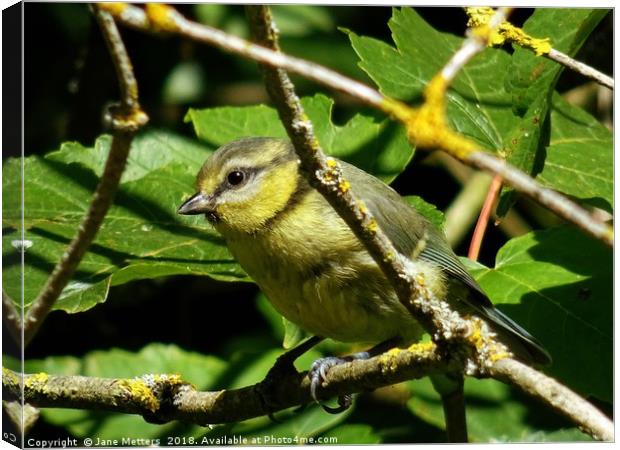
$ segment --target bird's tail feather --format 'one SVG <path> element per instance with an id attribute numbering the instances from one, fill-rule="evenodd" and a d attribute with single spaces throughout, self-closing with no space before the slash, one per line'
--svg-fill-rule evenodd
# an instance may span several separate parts
<path id="1" fill-rule="evenodd" d="M 540 365 L 550 365 L 552 361 L 551 356 L 541 343 L 523 328 L 507 316 L 497 309 L 492 307 L 484 307 L 485 314 L 493 326 L 494 331 L 498 334 L 500 339 L 506 343 L 517 358 Z"/>

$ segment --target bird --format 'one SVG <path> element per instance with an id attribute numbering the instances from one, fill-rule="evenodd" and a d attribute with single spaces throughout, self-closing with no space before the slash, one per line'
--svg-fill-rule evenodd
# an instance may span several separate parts
<path id="1" fill-rule="evenodd" d="M 300 167 L 300 161 L 291 142 L 287 139 L 264 137 L 245 137 L 223 145 L 207 158 L 197 175 L 196 193 L 183 202 L 177 213 L 184 215 L 203 214 L 224 239 L 232 255 L 256 283 L 279 313 L 308 332 L 318 337 L 311 345 L 323 338 L 381 348 L 383 343 L 409 344 L 420 340 L 424 330 L 399 300 L 390 283 L 365 247 L 323 196 L 309 184 Z M 517 358 L 531 364 L 548 365 L 552 358 L 541 343 L 523 328 L 495 307 L 478 283 L 472 278 L 451 248 L 443 233 L 384 182 L 351 164 L 337 160 L 355 195 L 361 199 L 398 252 L 411 259 L 415 269 L 424 275 L 425 285 L 438 298 L 445 299 L 456 311 L 475 314 L 484 320 Z M 329 368 L 352 358 L 326 357 L 314 363 L 309 372 L 312 382 L 312 395 L 318 402 L 316 391 Z M 354 357 L 368 357 L 370 353 L 362 352 Z"/>

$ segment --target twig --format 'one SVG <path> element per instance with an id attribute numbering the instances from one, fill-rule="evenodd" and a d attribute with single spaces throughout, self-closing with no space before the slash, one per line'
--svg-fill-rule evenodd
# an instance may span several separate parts
<path id="1" fill-rule="evenodd" d="M 474 261 L 478 259 L 479 254 L 482 243 L 488 224 L 492 209 L 498 197 L 502 184 L 501 176 L 496 175 L 489 186 L 488 191 L 475 228 L 472 238 L 468 254 L 468 258 Z"/>
<path id="2" fill-rule="evenodd" d="M 543 39 L 531 37 L 521 29 L 504 20 L 502 20 L 498 28 L 490 40 L 490 45 L 500 45 L 506 42 L 512 42 L 522 47 L 532 51 L 538 56 L 542 56 L 559 63 L 580 74 L 612 90 L 614 89 L 614 82 L 612 78 L 589 66 L 553 48 L 548 38 Z M 471 7 L 465 9 L 470 19 L 467 26 L 483 29 L 488 26 L 491 26 L 490 20 L 493 20 L 494 10 L 489 7 Z"/>
<path id="3" fill-rule="evenodd" d="M 3 289 L 2 292 L 2 307 L 3 319 L 8 331 L 15 342 L 20 345 L 22 338 L 21 334 L 22 328 L 22 322 L 21 315 L 18 313 L 12 300 Z"/>
<path id="4" fill-rule="evenodd" d="M 259 384 L 233 390 L 197 391 L 177 375 L 147 375 L 132 379 L 118 379 L 76 376 L 65 376 L 42 373 L 24 375 L 24 401 L 38 407 L 69 408 L 112 411 L 122 413 L 139 414 L 150 420 L 161 422 L 177 420 L 205 425 L 235 422 L 265 415 L 291 407 L 312 402 L 307 372 L 283 375 L 269 393 L 269 407 L 267 407 Z M 366 360 L 355 361 L 332 368 L 327 374 L 325 384 L 319 395 L 325 399 L 341 395 L 368 391 L 408 380 L 456 370 L 463 370 L 457 359 L 444 357 L 430 344 L 417 344 L 406 350 L 394 351 Z M 5 399 L 20 399 L 19 373 L 3 368 L 3 395 Z"/>
<path id="5" fill-rule="evenodd" d="M 113 132 L 113 137 L 110 150 L 102 176 L 93 196 L 89 209 L 74 238 L 52 272 L 46 283 L 25 316 L 24 325 L 24 346 L 29 343 L 74 273 L 90 244 L 94 239 L 112 202 L 125 166 L 131 143 L 135 134 L 149 119 L 138 104 L 138 89 L 129 58 L 115 23 L 111 15 L 95 6 L 93 10 L 104 36 L 118 75 L 121 92 L 121 106 L 111 111 L 110 122 Z"/>
<path id="6" fill-rule="evenodd" d="M 511 359 L 504 359 L 494 364 L 490 371 L 492 377 L 518 386 L 527 393 L 541 400 L 579 426 L 583 431 L 597 439 L 605 441 L 614 441 L 614 430 L 613 423 L 595 407 L 561 384 L 526 365 Z"/>
<path id="7" fill-rule="evenodd" d="M 147 32 L 164 31 L 181 35 L 187 38 L 213 45 L 221 49 L 273 67 L 277 67 L 298 74 L 336 90 L 349 94 L 383 111 L 405 124 L 410 138 L 422 147 L 438 148 L 447 152 L 469 165 L 496 174 L 491 168 L 499 166 L 501 159 L 483 152 L 472 142 L 453 133 L 444 133 L 442 139 L 437 139 L 438 132 L 435 126 L 433 115 L 425 116 L 403 103 L 387 97 L 367 86 L 319 65 L 260 46 L 208 26 L 188 21 L 173 8 L 161 5 L 147 4 L 149 15 L 139 8 L 125 4 L 103 3 L 101 7 L 107 9 L 122 23 L 133 28 Z M 567 221 L 572 222 L 584 231 L 609 245 L 613 245 L 613 228 L 597 219 L 585 209 L 560 193 L 544 188 L 532 178 L 512 166 L 502 167 L 503 173 L 510 172 L 516 175 L 509 177 L 503 177 L 506 184 L 529 196 Z M 488 159 L 494 159 L 496 164 L 488 164 Z M 525 189 L 521 184 L 522 180 L 526 185 Z M 430 137 L 424 134 L 430 131 Z M 568 213 L 566 205 L 570 205 Z"/>
<path id="8" fill-rule="evenodd" d="M 518 190 L 532 199 L 551 210 L 561 217 L 609 245 L 613 247 L 614 234 L 611 226 L 600 220 L 595 219 L 592 213 L 580 207 L 576 207 L 574 202 L 552 190 L 541 186 L 532 178 L 523 172 L 515 169 L 504 161 L 486 153 L 480 152 L 473 152 L 468 157 L 469 162 L 475 166 L 500 176 L 505 184 L 513 186 L 519 186 Z"/>
<path id="9" fill-rule="evenodd" d="M 545 56 L 550 59 L 563 65 L 584 76 L 589 78 L 602 85 L 614 91 L 614 80 L 610 77 L 587 65 L 572 58 L 564 53 L 552 48 Z"/>

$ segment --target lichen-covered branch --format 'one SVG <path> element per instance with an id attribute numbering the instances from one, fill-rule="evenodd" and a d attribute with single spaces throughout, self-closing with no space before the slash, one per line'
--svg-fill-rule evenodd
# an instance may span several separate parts
<path id="1" fill-rule="evenodd" d="M 172 420 L 178 420 L 203 425 L 236 422 L 273 413 L 287 408 L 312 402 L 307 373 L 293 373 L 282 377 L 269 393 L 268 403 L 259 384 L 233 390 L 199 391 L 176 375 L 146 375 L 133 379 L 119 379 L 55 375 L 43 373 L 24 375 L 24 401 L 38 407 L 70 408 L 108 411 L 142 415 L 147 420 L 160 423 Z M 432 344 L 417 344 L 406 350 L 395 350 L 368 360 L 352 362 L 334 367 L 328 373 L 320 396 L 325 399 L 341 395 L 368 391 L 412 379 L 416 379 L 433 374 L 462 369 L 457 359 L 443 357 Z M 20 374 L 3 368 L 3 397 L 8 400 L 21 400 Z"/>
<path id="2" fill-rule="evenodd" d="M 147 4 L 145 10 L 123 3 L 102 3 L 101 7 L 112 13 L 119 22 L 136 29 L 147 32 L 164 32 L 177 34 L 190 39 L 210 44 L 228 52 L 252 59 L 260 63 L 301 75 L 316 82 L 359 99 L 400 121 L 406 126 L 410 140 L 421 147 L 444 150 L 469 165 L 496 174 L 491 167 L 497 167 L 503 160 L 479 149 L 477 145 L 447 128 L 447 121 L 437 114 L 443 108 L 443 101 L 416 109 L 396 100 L 386 97 L 378 91 L 317 64 L 257 45 L 217 29 L 189 21 L 170 6 Z M 513 176 L 503 178 L 504 183 L 527 195 L 562 218 L 577 225 L 580 229 L 611 246 L 613 242 L 613 228 L 596 217 L 587 210 L 558 192 L 543 188 L 539 183 L 513 166 L 502 165 L 502 171 Z M 434 98 L 444 95 L 448 83 L 435 83 L 426 90 L 428 101 L 428 93 L 439 93 Z M 496 164 L 483 164 L 490 159 Z M 527 186 L 520 184 L 525 180 Z"/>
<path id="3" fill-rule="evenodd" d="M 28 374 L 24 376 L 24 401 L 36 407 L 47 407 L 98 410 L 141 415 L 147 420 L 162 423 L 173 419 L 202 425 L 234 422 L 264 415 L 311 402 L 308 377 L 305 372 L 284 376 L 270 394 L 268 408 L 259 384 L 233 390 L 197 391 L 177 375 L 147 375 L 132 379 L 118 379 L 45 374 Z M 324 386 L 320 391 L 321 398 L 331 398 L 340 395 L 369 391 L 408 380 L 462 369 L 459 360 L 447 357 L 430 344 L 416 344 L 405 350 L 393 350 L 369 360 L 360 360 L 333 367 L 327 374 Z M 575 423 L 585 432 L 601 440 L 612 441 L 614 436 L 613 423 L 599 411 L 570 390 L 527 366 L 510 359 L 503 359 L 491 368 L 490 373 L 493 377 L 519 386 L 527 392 L 548 404 Z M 21 374 L 3 368 L 3 398 L 8 401 L 21 399 Z"/>
<path id="4" fill-rule="evenodd" d="M 549 38 L 536 38 L 529 35 L 520 28 L 515 26 L 501 18 L 494 16 L 496 13 L 491 7 L 470 7 L 465 9 L 469 17 L 468 26 L 483 30 L 488 27 L 492 27 L 491 20 L 498 20 L 501 22 L 492 35 L 489 40 L 488 45 L 501 45 L 507 42 L 511 42 L 532 51 L 539 56 L 545 57 L 559 63 L 572 70 L 610 89 L 614 90 L 614 82 L 612 78 L 581 62 L 577 61 L 569 56 L 553 48 Z"/>
<path id="5" fill-rule="evenodd" d="M 545 403 L 577 425 L 581 430 L 598 440 L 609 441 L 614 441 L 614 425 L 608 418 L 595 407 L 566 387 L 541 373 L 518 361 L 510 359 L 504 359 L 494 364 L 489 373 L 492 377 L 517 386 L 529 394 Z"/>
<path id="6" fill-rule="evenodd" d="M 104 36 L 118 75 L 121 92 L 121 104 L 110 111 L 109 120 L 113 133 L 113 137 L 110 150 L 103 173 L 94 193 L 88 210 L 76 234 L 24 318 L 24 345 L 27 345 L 34 336 L 52 307 L 71 278 L 91 243 L 94 239 L 112 202 L 123 172 L 134 135 L 149 119 L 140 108 L 138 101 L 138 91 L 132 67 L 119 32 L 113 19 L 110 14 L 94 6 L 93 10 Z"/>

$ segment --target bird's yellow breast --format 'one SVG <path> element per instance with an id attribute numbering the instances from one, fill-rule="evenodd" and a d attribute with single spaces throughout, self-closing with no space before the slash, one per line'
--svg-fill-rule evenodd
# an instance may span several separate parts
<path id="1" fill-rule="evenodd" d="M 362 342 L 375 343 L 399 336 L 407 340 L 417 339 L 421 332 L 419 327 L 410 314 L 400 303 L 388 282 L 374 261 L 344 222 L 318 193 L 312 190 L 292 209 L 276 223 L 271 224 L 270 228 L 255 234 L 239 233 L 226 229 L 225 225 L 218 226 L 234 256 L 267 296 L 274 307 L 289 320 L 298 324 L 311 333 L 345 342 Z"/>

